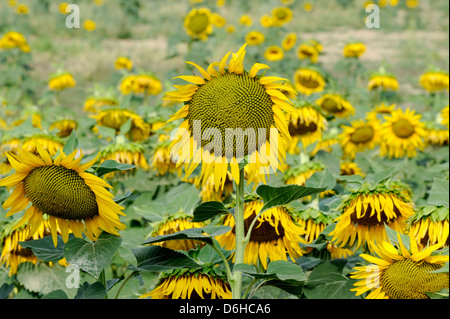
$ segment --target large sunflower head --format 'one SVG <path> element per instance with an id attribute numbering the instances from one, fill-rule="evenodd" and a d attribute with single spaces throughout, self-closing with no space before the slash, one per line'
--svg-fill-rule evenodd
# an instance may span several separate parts
<path id="1" fill-rule="evenodd" d="M 369 292 L 366 296 L 365 299 L 429 299 L 427 293 L 436 292 L 449 287 L 449 276 L 448 272 L 433 272 L 442 268 L 444 264 L 449 261 L 449 256 L 437 253 L 436 251 L 441 245 L 441 243 L 436 244 L 420 250 L 413 235 L 409 236 L 409 243 L 407 237 L 397 234 L 397 242 L 387 239 L 379 243 L 372 248 L 374 254 L 361 254 L 360 256 L 371 264 L 364 266 L 359 266 L 354 268 L 355 272 L 351 273 L 351 278 L 359 280 L 354 284 L 355 288 L 351 291 L 355 291 L 357 296 Z"/>
<path id="2" fill-rule="evenodd" d="M 350 159 L 354 159 L 357 153 L 368 149 L 372 149 L 380 143 L 380 123 L 376 120 L 365 121 L 360 119 L 351 122 L 351 126 L 343 125 L 343 132 L 339 135 L 339 139 L 343 152 L 343 156 Z"/>
<path id="3" fill-rule="evenodd" d="M 250 174 L 267 175 L 271 169 L 276 170 L 285 155 L 286 145 L 291 141 L 283 111 L 291 112 L 293 108 L 289 100 L 280 90 L 293 90 L 286 86 L 275 82 L 285 80 L 278 77 L 257 75 L 259 70 L 269 68 L 266 64 L 255 63 L 248 73 L 244 68 L 243 61 L 246 53 L 244 44 L 236 53 L 231 54 L 231 60 L 227 63 L 230 53 L 226 54 L 220 62 L 213 62 L 206 70 L 192 62 L 188 62 L 196 67 L 202 76 L 181 76 L 177 77 L 192 83 L 185 85 L 176 85 L 177 91 L 168 92 L 165 98 L 186 103 L 169 121 L 184 119 L 177 131 L 171 146 L 171 154 L 178 164 L 185 163 L 186 176 L 190 175 L 197 166 L 202 163 L 201 175 L 202 183 L 206 182 L 208 176 L 214 171 L 215 183 L 223 186 L 226 180 L 226 173 L 229 165 L 234 180 L 239 184 L 239 161 L 245 157 L 250 168 Z"/>
<path id="4" fill-rule="evenodd" d="M 140 296 L 140 298 L 165 299 L 231 299 L 232 297 L 231 288 L 226 278 L 214 272 L 201 269 L 197 269 L 177 270 L 163 275 L 154 289 L 147 293 Z"/>
<path id="5" fill-rule="evenodd" d="M 306 68 L 301 68 L 296 70 L 294 74 L 294 82 L 296 90 L 301 93 L 307 95 L 311 95 L 311 94 L 320 92 L 324 90 L 326 85 L 325 80 L 322 75 L 322 74 L 315 70 Z"/>
<path id="6" fill-rule="evenodd" d="M 425 146 L 424 137 L 426 133 L 424 124 L 420 120 L 422 115 L 414 113 L 416 111 L 407 109 L 404 113 L 402 109 L 399 109 L 392 112 L 390 116 L 385 116 L 386 122 L 382 124 L 382 128 L 380 132 L 381 139 L 380 152 L 380 156 L 387 156 L 390 158 L 400 158 L 406 155 L 409 158 L 416 156 L 418 150 L 422 150 Z"/>
<path id="7" fill-rule="evenodd" d="M 374 242 L 379 243 L 388 238 L 384 227 L 386 225 L 398 232 L 403 232 L 406 228 L 406 220 L 414 214 L 412 203 L 409 198 L 402 194 L 401 190 L 393 188 L 383 183 L 375 186 L 368 184 L 364 184 L 358 189 L 353 191 L 344 202 L 341 208 L 341 215 L 335 219 L 337 223 L 334 230 L 329 234 L 332 238 L 332 242 L 341 247 L 347 246 L 354 251 L 363 245 L 368 244 L 369 250 Z"/>
<path id="8" fill-rule="evenodd" d="M 14 227 L 14 230 L 26 224 L 30 229 L 30 235 L 34 234 L 47 215 L 55 247 L 57 240 L 57 232 L 60 228 L 62 238 L 66 243 L 70 230 L 77 237 L 82 238 L 82 232 L 91 240 L 96 240 L 102 231 L 118 235 L 118 230 L 123 230 L 126 226 L 120 222 L 118 215 L 123 215 L 122 210 L 123 208 L 114 202 L 113 196 L 106 188 L 112 187 L 99 177 L 85 171 L 97 161 L 98 156 L 87 163 L 81 164 L 82 155 L 75 159 L 76 155 L 81 151 L 77 149 L 67 156 L 63 152 L 53 160 L 49 153 L 37 142 L 36 147 L 38 155 L 18 149 L 18 155 L 7 154 L 10 163 L 15 170 L 14 174 L 0 180 L 0 186 L 14 189 L 7 200 L 2 204 L 4 209 L 11 208 L 6 215 L 7 217 L 24 210 L 24 214 Z"/>
<path id="9" fill-rule="evenodd" d="M 213 32 L 213 23 L 212 14 L 210 10 L 206 8 L 193 8 L 186 16 L 184 20 L 184 27 L 186 32 L 190 37 L 194 39 L 207 40 L 208 36 Z"/>
<path id="10" fill-rule="evenodd" d="M 306 252 L 300 247 L 300 243 L 306 243 L 301 236 L 305 234 L 305 230 L 294 221 L 292 214 L 285 206 L 278 206 L 265 211 L 258 219 L 250 234 L 250 238 L 245 250 L 244 257 L 244 262 L 248 264 L 258 265 L 259 264 L 265 269 L 267 269 L 268 261 L 283 260 L 287 260 L 288 255 L 292 258 L 298 258 Z M 235 250 L 235 219 L 230 213 L 223 218 L 223 225 L 232 227 L 232 230 L 225 234 L 216 237 L 219 243 L 227 250 Z M 260 199 L 256 198 L 244 203 L 244 227 L 246 232 L 257 215 L 263 206 L 263 202 Z"/>

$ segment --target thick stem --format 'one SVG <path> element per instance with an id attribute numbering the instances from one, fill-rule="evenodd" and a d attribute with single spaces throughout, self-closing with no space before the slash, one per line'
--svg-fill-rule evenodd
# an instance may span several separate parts
<path id="1" fill-rule="evenodd" d="M 239 264 L 244 262 L 245 241 L 244 218 L 244 187 L 245 181 L 244 172 L 244 168 L 240 168 L 240 173 L 239 184 L 235 183 L 236 191 L 236 206 L 234 218 L 235 218 L 235 258 L 234 265 Z M 242 273 L 239 271 L 233 271 L 232 292 L 232 299 L 241 299 L 242 277 Z"/>

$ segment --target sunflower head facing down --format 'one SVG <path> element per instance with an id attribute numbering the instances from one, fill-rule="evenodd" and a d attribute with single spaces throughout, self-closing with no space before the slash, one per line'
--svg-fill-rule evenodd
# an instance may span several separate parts
<path id="1" fill-rule="evenodd" d="M 397 241 L 387 240 L 373 246 L 373 254 L 361 254 L 360 256 L 370 263 L 369 265 L 355 267 L 353 273 L 351 273 L 351 278 L 359 280 L 354 284 L 355 288 L 351 291 L 355 291 L 357 296 L 369 292 L 365 298 L 368 299 L 429 299 L 428 293 L 436 292 L 449 287 L 449 276 L 448 272 L 433 272 L 442 268 L 444 264 L 450 260 L 448 255 L 440 254 L 436 251 L 441 246 L 441 242 L 423 249 L 418 247 L 415 237 L 412 235 L 408 238 L 397 233 Z"/>
<path id="2" fill-rule="evenodd" d="M 187 62 L 196 67 L 202 76 L 193 75 L 177 77 L 191 83 L 184 85 L 176 85 L 177 91 L 167 93 L 165 99 L 184 102 L 184 106 L 172 116 L 169 122 L 179 119 L 184 119 L 177 131 L 171 146 L 171 154 L 178 166 L 185 162 L 186 177 L 190 175 L 198 165 L 202 163 L 200 176 L 203 184 L 214 171 L 215 185 L 223 186 L 227 178 L 227 170 L 229 165 L 234 182 L 239 183 L 239 161 L 247 156 L 250 176 L 258 175 L 265 176 L 272 170 L 276 171 L 285 156 L 287 144 L 291 141 L 283 111 L 291 112 L 293 108 L 289 100 L 280 90 L 293 90 L 285 85 L 276 82 L 285 80 L 278 77 L 257 75 L 259 70 L 269 68 L 266 64 L 255 63 L 247 73 L 243 64 L 246 51 L 244 45 L 235 53 L 227 53 L 220 62 L 213 62 L 206 70 L 192 62 Z"/>
<path id="3" fill-rule="evenodd" d="M 82 154 L 76 160 L 75 157 L 81 151 L 77 149 L 67 156 L 62 152 L 54 160 L 49 154 L 38 142 L 37 145 L 38 156 L 20 149 L 17 155 L 9 153 L 7 155 L 10 163 L 15 170 L 14 174 L 0 180 L 0 186 L 14 188 L 8 199 L 4 202 L 2 207 L 9 210 L 6 217 L 25 210 L 24 214 L 14 227 L 14 230 L 26 224 L 30 229 L 30 235 L 34 234 L 47 216 L 55 247 L 57 242 L 58 228 L 61 232 L 62 239 L 66 242 L 70 231 L 78 238 L 82 238 L 82 232 L 91 240 L 96 240 L 102 231 L 117 235 L 119 230 L 125 229 L 125 225 L 120 222 L 118 215 L 124 215 L 122 212 L 123 208 L 114 202 L 113 195 L 106 189 L 112 187 L 102 179 L 85 171 L 97 161 L 98 156 L 87 163 L 81 164 Z"/>

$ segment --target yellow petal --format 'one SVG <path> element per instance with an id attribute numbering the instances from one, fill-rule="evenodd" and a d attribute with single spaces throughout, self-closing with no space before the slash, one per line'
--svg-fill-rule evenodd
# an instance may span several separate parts
<path id="1" fill-rule="evenodd" d="M 210 80 L 211 78 L 210 74 L 203 68 L 195 63 L 188 61 L 186 61 L 186 63 L 192 65 L 198 69 L 198 70 L 205 79 Z"/>

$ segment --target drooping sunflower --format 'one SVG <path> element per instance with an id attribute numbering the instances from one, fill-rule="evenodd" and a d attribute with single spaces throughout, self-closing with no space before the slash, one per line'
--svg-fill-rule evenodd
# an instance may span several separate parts
<path id="1" fill-rule="evenodd" d="M 232 299 L 232 294 L 231 289 L 226 277 L 218 275 L 212 271 L 204 271 L 201 267 L 200 269 L 184 271 L 174 271 L 168 274 L 163 275 L 156 287 L 148 293 L 141 295 L 140 298 L 165 299 Z"/>
<path id="2" fill-rule="evenodd" d="M 266 48 L 264 55 L 265 59 L 269 61 L 278 61 L 284 58 L 284 52 L 282 48 L 276 45 L 274 45 Z"/>
<path id="3" fill-rule="evenodd" d="M 195 39 L 199 39 L 205 41 L 208 37 L 213 31 L 212 14 L 210 10 L 206 8 L 193 8 L 186 16 L 184 20 L 184 27 L 186 32 L 191 38 Z"/>
<path id="4" fill-rule="evenodd" d="M 18 149 L 18 155 L 7 154 L 10 163 L 15 170 L 14 174 L 0 180 L 0 186 L 14 189 L 7 200 L 2 204 L 4 209 L 11 208 L 6 215 L 7 217 L 19 212 L 25 210 L 23 217 L 18 221 L 13 230 L 26 224 L 30 229 L 30 235 L 33 235 L 43 222 L 44 216 L 48 216 L 51 232 L 55 246 L 57 241 L 57 230 L 60 229 L 62 237 L 65 243 L 71 230 L 76 237 L 82 238 L 82 232 L 90 239 L 95 241 L 102 231 L 117 235 L 119 230 L 123 230 L 126 226 L 120 222 L 118 215 L 124 215 L 121 210 L 124 209 L 113 201 L 113 196 L 106 188 L 112 187 L 98 176 L 84 172 L 97 161 L 98 156 L 84 164 L 79 164 L 84 156 L 74 157 L 82 151 L 78 149 L 67 155 L 62 152 L 54 160 L 40 144 L 36 142 L 37 155 Z"/>
<path id="5" fill-rule="evenodd" d="M 419 82 L 428 92 L 433 93 L 442 91 L 450 89 L 449 88 L 449 74 L 442 71 L 428 71 L 421 75 Z"/>
<path id="6" fill-rule="evenodd" d="M 156 95 L 162 92 L 162 84 L 160 80 L 153 74 L 149 74 L 141 73 L 142 74 L 130 75 L 123 78 L 119 88 L 122 94 L 126 95 L 132 93 L 136 95 Z"/>
<path id="7" fill-rule="evenodd" d="M 302 227 L 303 227 L 306 233 L 303 237 L 307 243 L 311 243 L 318 238 L 320 234 L 325 228 L 327 226 L 333 222 L 334 218 L 331 216 L 323 213 L 317 209 L 312 207 L 305 208 L 307 209 L 299 211 L 294 214 L 294 218 L 297 223 Z"/>
<path id="8" fill-rule="evenodd" d="M 76 127 L 77 125 L 77 121 L 72 119 L 62 119 L 54 122 L 50 125 L 49 130 L 55 129 L 59 131 L 55 134 L 59 137 L 62 138 L 69 136 Z"/>
<path id="9" fill-rule="evenodd" d="M 222 188 L 215 185 L 214 173 L 211 174 L 204 185 L 201 188 L 200 197 L 202 202 L 213 201 L 222 201 L 231 195 L 233 191 L 233 182 L 231 173 L 227 171 L 227 179 Z"/>
<path id="10" fill-rule="evenodd" d="M 21 144 L 21 140 L 18 138 L 6 138 L 1 142 L 0 147 L 0 176 L 9 173 L 12 168 L 12 167 L 9 162 L 7 157 L 6 154 L 8 152 L 16 153 Z"/>
<path id="11" fill-rule="evenodd" d="M 308 60 L 312 63 L 318 63 L 319 53 L 316 48 L 312 45 L 305 43 L 301 43 L 297 49 L 297 55 L 300 60 Z"/>
<path id="12" fill-rule="evenodd" d="M 351 121 L 351 126 L 342 125 L 343 131 L 338 137 L 343 151 L 344 158 L 348 158 L 352 161 L 355 157 L 356 153 L 361 152 L 368 149 L 372 149 L 380 143 L 380 132 L 381 128 L 379 122 L 374 120 L 368 121 L 360 120 Z"/>
<path id="13" fill-rule="evenodd" d="M 358 58 L 365 52 L 366 48 L 364 44 L 360 42 L 356 42 L 354 43 L 350 43 L 346 44 L 343 50 L 343 53 L 344 57 L 357 58 Z"/>
<path id="14" fill-rule="evenodd" d="M 417 155 L 417 150 L 421 150 L 425 147 L 424 136 L 426 135 L 425 126 L 420 120 L 422 115 L 414 113 L 416 111 L 408 109 L 404 111 L 399 109 L 392 112 L 390 116 L 385 116 L 386 121 L 382 124 L 380 132 L 381 143 L 380 146 L 380 155 L 389 157 L 400 158 L 406 155 L 409 159 Z"/>
<path id="15" fill-rule="evenodd" d="M 370 92 L 379 88 L 383 91 L 397 91 L 399 88 L 399 84 L 395 76 L 394 75 L 386 74 L 376 74 L 371 76 L 367 85 L 367 88 Z"/>
<path id="16" fill-rule="evenodd" d="M 408 232 L 416 238 L 419 248 L 423 249 L 430 245 L 441 244 L 441 247 L 449 246 L 449 208 L 442 206 L 421 206 L 416 209 L 414 214 L 408 221 Z"/>
<path id="17" fill-rule="evenodd" d="M 323 95 L 318 99 L 314 102 L 326 113 L 340 118 L 347 117 L 350 115 L 354 115 L 355 111 L 353 107 L 350 102 L 342 97 L 341 95 L 332 93 L 328 93 Z"/>
<path id="18" fill-rule="evenodd" d="M 265 269 L 267 269 L 268 261 L 283 260 L 287 260 L 288 255 L 294 259 L 302 256 L 305 251 L 299 245 L 300 242 L 305 243 L 301 236 L 305 234 L 305 230 L 296 224 L 289 210 L 283 206 L 278 206 L 265 211 L 258 219 L 254 226 L 250 235 L 250 239 L 245 249 L 244 258 L 244 263 L 257 265 L 260 264 Z M 233 215 L 229 214 L 223 218 L 222 224 L 226 226 L 230 226 L 232 230 L 222 235 L 216 237 L 221 246 L 228 250 L 235 250 L 235 221 Z M 263 202 L 256 198 L 252 200 L 244 203 L 244 222 L 245 234 L 250 226 L 250 225 L 263 206 Z"/>
<path id="19" fill-rule="evenodd" d="M 187 229 L 195 228 L 199 228 L 205 226 L 205 222 L 192 222 L 192 217 L 182 212 L 180 212 L 173 215 L 169 216 L 158 222 L 154 223 L 152 231 L 148 237 L 156 237 L 156 236 L 172 234 Z M 178 239 L 176 240 L 169 240 L 161 242 L 156 243 L 153 245 L 157 245 L 174 250 L 181 250 L 188 251 L 191 249 L 195 249 L 197 245 L 201 247 L 206 243 L 199 241 L 187 239 Z"/>
<path id="20" fill-rule="evenodd" d="M 149 166 L 146 159 L 144 147 L 140 144 L 135 142 L 120 142 L 116 143 L 107 145 L 100 150 L 100 154 L 99 162 L 102 163 L 107 160 L 113 160 L 117 162 L 126 164 L 135 165 L 144 170 L 148 170 Z M 135 169 L 120 171 L 120 175 L 128 175 L 134 173 Z M 113 172 L 105 174 L 105 178 L 107 179 L 111 178 L 119 172 Z"/>
<path id="21" fill-rule="evenodd" d="M 258 70 L 270 68 L 266 64 L 257 63 L 253 65 L 249 72 L 245 71 L 243 64 L 246 44 L 232 55 L 227 66 L 228 52 L 220 62 L 213 62 L 206 70 L 192 62 L 188 62 L 196 67 L 203 77 L 197 76 L 178 76 L 192 84 L 176 86 L 178 90 L 166 93 L 165 98 L 186 103 L 168 122 L 184 118 L 171 145 L 171 153 L 179 165 L 184 162 L 187 176 L 202 162 L 200 177 L 204 185 L 210 173 L 214 172 L 215 184 L 223 186 L 226 180 L 228 166 L 230 166 L 233 180 L 239 183 L 239 160 L 248 155 L 249 176 L 258 175 L 264 176 L 272 169 L 276 170 L 279 162 L 283 162 L 287 145 L 291 141 L 283 111 L 291 112 L 293 108 L 289 100 L 279 89 L 293 90 L 286 86 L 275 82 L 286 80 L 275 76 L 257 76 Z"/>
<path id="22" fill-rule="evenodd" d="M 350 175 L 357 175 L 364 176 L 361 169 L 357 164 L 357 163 L 345 161 L 344 161 L 340 163 L 340 174 L 341 176 Z"/>
<path id="23" fill-rule="evenodd" d="M 158 171 L 157 175 L 173 174 L 177 173 L 178 176 L 181 176 L 182 172 L 182 166 L 177 167 L 176 162 L 172 161 L 170 150 L 170 141 L 168 135 L 160 135 L 158 143 L 154 150 L 154 154 L 151 159 L 151 163 L 150 166 L 153 171 Z"/>
<path id="24" fill-rule="evenodd" d="M 85 101 L 84 106 L 84 111 L 94 113 L 98 113 L 99 109 L 105 106 L 116 106 L 119 104 L 117 100 L 114 96 L 108 94 L 106 95 L 96 96 L 98 95 L 88 97 Z"/>
<path id="25" fill-rule="evenodd" d="M 289 123 L 288 129 L 292 138 L 292 142 L 288 150 L 289 153 L 299 153 L 298 142 L 301 141 L 303 149 L 321 139 L 322 134 L 328 126 L 328 122 L 315 105 L 307 103 L 295 103 L 295 110 L 286 117 Z"/>
<path id="26" fill-rule="evenodd" d="M 63 143 L 59 138 L 49 135 L 42 134 L 38 134 L 28 137 L 27 137 L 22 140 L 21 149 L 27 152 L 33 153 L 34 155 L 38 155 L 37 144 L 43 147 L 50 155 L 50 156 L 54 156 L 57 152 L 63 148 Z"/>
<path id="27" fill-rule="evenodd" d="M 380 184 L 375 187 L 373 185 L 365 184 L 358 189 L 353 191 L 344 202 L 341 208 L 341 215 L 334 220 L 337 222 L 335 229 L 329 235 L 333 237 L 331 241 L 339 247 L 348 247 L 354 251 L 367 243 L 369 250 L 374 242 L 379 243 L 387 239 L 385 225 L 402 234 L 406 229 L 406 220 L 414 214 L 412 202 L 398 189 L 393 188 L 385 184 Z"/>
<path id="28" fill-rule="evenodd" d="M 429 145 L 434 145 L 438 146 L 449 145 L 449 132 L 448 128 L 446 128 L 434 122 L 425 122 L 425 129 L 426 133 L 424 139 L 426 144 Z"/>
<path id="29" fill-rule="evenodd" d="M 4 228 L 0 238 L 2 249 L 0 257 L 0 264 L 4 264 L 6 268 L 9 268 L 9 276 L 16 274 L 19 266 L 21 263 L 30 262 L 34 264 L 38 263 L 38 258 L 33 253 L 31 249 L 25 248 L 22 247 L 19 242 L 30 240 L 37 240 L 50 235 L 50 226 L 48 220 L 44 219 L 40 226 L 34 234 L 30 236 L 30 229 L 23 226 L 18 229 L 12 230 L 12 224 L 7 224 Z M 59 265 L 65 266 L 68 264 L 64 258 L 59 261 Z M 59 229 L 57 233 L 61 233 Z"/>
<path id="30" fill-rule="evenodd" d="M 350 274 L 351 278 L 359 280 L 354 284 L 355 288 L 351 291 L 355 291 L 357 296 L 370 291 L 365 299 L 429 299 L 427 293 L 436 292 L 449 287 L 449 276 L 448 272 L 442 272 L 434 273 L 433 271 L 443 268 L 444 263 L 449 262 L 449 256 L 441 254 L 434 254 L 441 244 L 432 245 L 427 248 L 420 250 L 416 242 L 416 239 L 412 236 L 409 237 L 409 244 L 397 233 L 397 242 L 392 242 L 388 240 L 379 243 L 371 248 L 375 254 L 361 254 L 360 256 L 370 263 L 368 266 L 359 266 L 354 268 L 354 272 Z"/>
<path id="31" fill-rule="evenodd" d="M 72 74 L 68 73 L 69 72 L 65 72 L 63 73 L 58 73 L 54 75 L 52 75 L 50 79 L 48 84 L 48 88 L 53 91 L 60 91 L 69 88 L 75 87 L 76 83 L 75 79 L 73 78 Z"/>
<path id="32" fill-rule="evenodd" d="M 317 71 L 310 69 L 305 68 L 301 68 L 296 70 L 294 74 L 294 84 L 297 91 L 303 94 L 307 95 L 311 95 L 311 94 L 320 92 L 324 90 L 326 85 L 325 80 L 321 74 Z"/>

